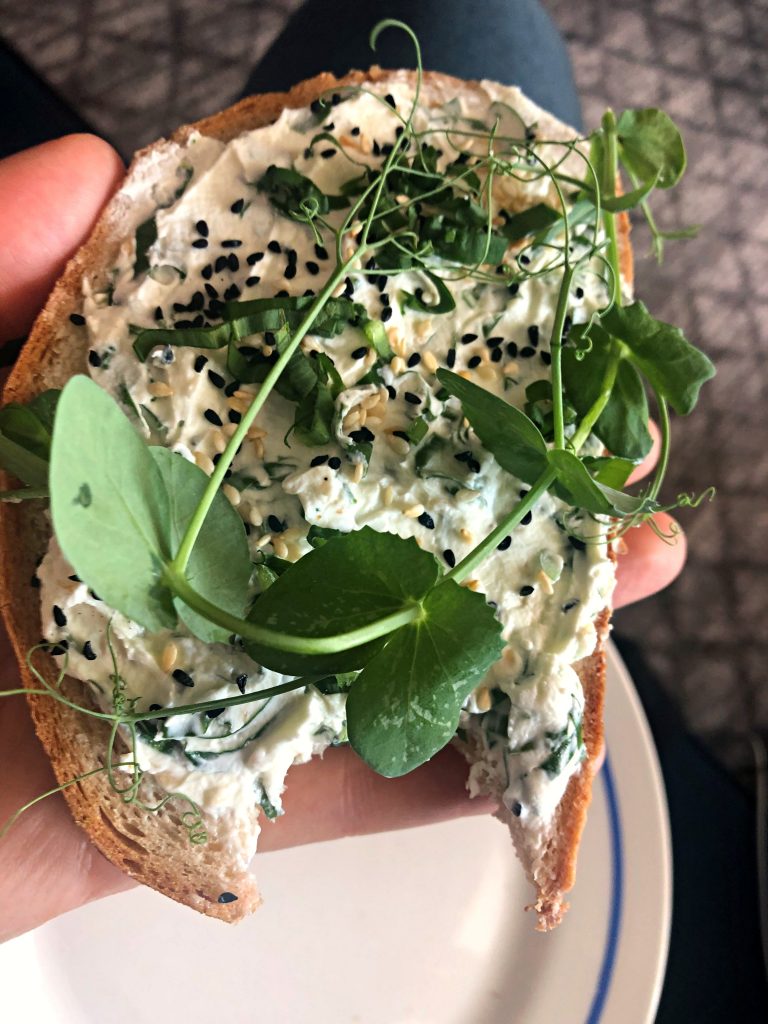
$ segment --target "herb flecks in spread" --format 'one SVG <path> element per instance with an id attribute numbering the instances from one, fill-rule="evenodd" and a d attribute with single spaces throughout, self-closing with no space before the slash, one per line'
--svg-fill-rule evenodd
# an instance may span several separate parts
<path id="1" fill-rule="evenodd" d="M 679 180 L 685 160 L 678 132 L 658 110 L 607 114 L 589 145 L 543 140 L 487 82 L 484 95 L 421 104 L 418 81 L 345 89 L 226 144 L 198 136 L 189 141 L 184 164 L 138 218 L 104 290 L 86 289 L 84 309 L 93 380 L 74 378 L 61 394 L 52 441 L 46 408 L 0 423 L 3 464 L 39 494 L 49 475 L 55 538 L 42 569 L 44 610 L 59 609 L 45 629 L 70 672 L 94 683 L 109 719 L 131 732 L 133 762 L 212 811 L 258 799 L 269 816 L 279 812 L 284 775 L 290 765 L 345 739 L 383 775 L 400 775 L 426 760 L 460 728 L 506 780 L 506 805 L 538 827 L 549 819 L 582 755 L 580 683 L 571 665 L 595 647 L 595 619 L 611 598 L 608 537 L 656 512 L 669 450 L 669 411 L 688 414 L 713 367 L 681 334 L 621 294 L 616 214 Z M 662 458 L 652 483 L 637 496 L 622 491 L 631 466 L 649 451 L 647 387 L 654 396 L 662 427 Z M 632 179 L 628 195 L 616 196 L 618 160 Z M 130 711 L 113 704 L 117 678 L 130 696 Z"/>

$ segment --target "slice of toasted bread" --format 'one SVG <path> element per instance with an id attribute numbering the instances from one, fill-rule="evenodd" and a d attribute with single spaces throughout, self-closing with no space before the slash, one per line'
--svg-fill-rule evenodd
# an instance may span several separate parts
<path id="1" fill-rule="evenodd" d="M 105 209 L 90 238 L 69 263 L 38 318 L 5 389 L 4 400 L 25 402 L 47 388 L 60 388 L 74 374 L 85 371 L 87 352 L 82 332 L 72 327 L 68 316 L 81 308 L 84 280 L 95 289 L 106 284 L 106 274 L 119 247 L 145 217 L 152 186 L 178 164 L 193 130 L 226 142 L 244 131 L 272 123 L 284 108 L 303 107 L 330 90 L 349 85 L 414 79 L 411 72 L 386 72 L 374 67 L 365 73 L 355 72 L 340 80 L 324 74 L 295 86 L 290 92 L 253 96 L 214 116 L 179 129 L 169 140 L 161 140 L 136 155 L 123 185 Z M 170 802 L 153 815 L 122 801 L 103 775 L 96 775 L 63 791 L 75 818 L 109 860 L 140 881 L 205 914 L 234 922 L 254 910 L 261 899 L 235 838 L 237 823 L 229 817 L 206 818 L 207 844 L 189 845 L 179 819 L 185 808 Z M 519 822 L 501 810 L 498 815 L 508 823 L 520 858 L 537 893 L 536 908 L 542 928 L 557 925 L 564 910 L 563 896 L 573 883 L 576 855 L 597 762 L 602 750 L 602 708 L 604 684 L 603 638 L 609 625 L 607 610 L 600 620 L 600 640 L 594 654 L 577 665 L 585 694 L 584 736 L 588 757 L 570 781 L 551 828 L 544 857 L 533 857 Z M 40 639 L 40 608 L 31 580 L 48 542 L 49 525 L 41 502 L 0 506 L 0 553 L 4 568 L 0 589 L 2 610 L 27 688 L 36 684 L 26 662 L 27 653 Z M 105 765 L 107 726 L 48 698 L 30 694 L 28 699 L 35 726 L 61 784 Z M 535 123 L 546 138 L 571 139 L 575 133 L 512 89 L 493 85 L 492 94 L 517 106 L 527 123 Z M 452 95 L 480 93 L 479 85 L 427 72 L 421 99 L 424 104 L 442 103 Z M 39 651 L 34 662 L 52 683 L 59 672 L 55 659 Z M 624 219 L 622 253 L 624 278 L 631 280 L 631 258 Z M 64 679 L 63 691 L 82 703 L 85 689 L 78 681 Z M 142 796 L 147 804 L 158 803 L 164 793 L 147 779 Z M 257 808 L 242 827 L 257 829 Z"/>

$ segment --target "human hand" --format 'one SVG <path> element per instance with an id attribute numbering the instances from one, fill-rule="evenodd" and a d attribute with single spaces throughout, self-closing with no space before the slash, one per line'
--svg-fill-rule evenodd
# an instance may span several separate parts
<path id="1" fill-rule="evenodd" d="M 125 170 L 118 156 L 107 144 L 91 136 L 76 135 L 48 143 L 0 162 L 0 221 L 4 226 L 4 245 L 0 253 L 0 343 L 25 334 L 70 255 L 86 239 L 103 205 L 118 185 Z M 292 769 L 285 799 L 286 815 L 263 830 L 259 848 L 267 850 L 343 836 L 416 825 L 491 810 L 490 800 L 470 800 L 465 789 L 466 768 L 460 755 L 447 748 L 422 767 L 400 779 L 387 780 L 371 771 L 347 748 L 329 749 L 324 758 Z M 0 843 L 0 942 L 89 901 L 130 887 L 134 883 L 103 858 L 71 817 L 62 796 L 58 794 L 30 808 Z M 56 786 L 53 772 L 33 729 L 23 698 L 0 699 L 0 824 L 29 800 Z M 627 552 L 619 556 L 616 607 L 641 599 L 667 586 L 680 571 L 686 554 L 683 535 L 675 546 L 666 545 L 645 525 L 627 534 Z M 7 638 L 0 629 L 0 689 L 7 690 L 21 685 Z M 654 452 L 633 476 L 638 479 L 653 467 Z M 659 514 L 660 527 L 668 533 L 671 517 Z"/>

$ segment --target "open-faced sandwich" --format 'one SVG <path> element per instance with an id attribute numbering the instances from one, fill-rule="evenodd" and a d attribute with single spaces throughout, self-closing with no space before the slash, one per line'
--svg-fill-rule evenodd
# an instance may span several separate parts
<path id="1" fill-rule="evenodd" d="M 667 406 L 688 414 L 712 365 L 678 332 L 633 301 L 626 210 L 679 179 L 686 161 L 678 133 L 665 114 L 651 109 L 612 115 L 586 140 L 508 86 L 376 67 L 338 79 L 323 74 L 285 93 L 252 97 L 140 152 L 91 237 L 68 266 L 36 323 L 7 387 L 0 422 L 0 457 L 14 501 L 2 507 L 3 606 L 38 730 L 75 817 L 107 857 L 133 877 L 204 913 L 233 922 L 260 902 L 250 868 L 260 830 L 279 814 L 288 768 L 343 742 L 386 777 L 405 774 L 453 740 L 468 758 L 470 792 L 492 794 L 533 887 L 540 928 L 561 920 L 603 737 L 604 650 L 614 581 L 613 538 L 656 510 L 669 439 Z M 654 392 L 663 435 L 662 469 L 640 496 L 622 490 L 631 468 L 650 448 L 646 386 Z"/>

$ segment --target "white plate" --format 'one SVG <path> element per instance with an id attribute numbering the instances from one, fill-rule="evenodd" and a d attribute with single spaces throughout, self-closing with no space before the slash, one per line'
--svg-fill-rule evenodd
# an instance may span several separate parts
<path id="1" fill-rule="evenodd" d="M 83 908 L 3 947 L 0 955 L 3 1019 L 28 1024 L 156 1024 L 159 1020 L 224 1021 L 230 1024 L 508 1024 L 651 1024 L 666 963 L 671 901 L 671 866 L 668 822 L 660 772 L 646 722 L 623 664 L 612 650 L 609 660 L 607 711 L 608 757 L 596 791 L 580 856 L 579 875 L 571 909 L 561 928 L 547 936 L 533 932 L 533 918 L 521 910 L 530 897 L 501 825 L 490 819 L 469 819 L 402 832 L 333 842 L 261 857 L 258 871 L 266 902 L 260 913 L 234 929 L 200 917 L 147 890 L 135 891 Z"/>

